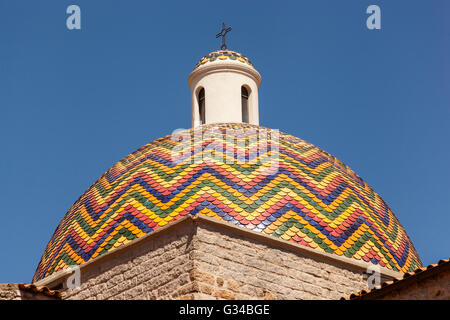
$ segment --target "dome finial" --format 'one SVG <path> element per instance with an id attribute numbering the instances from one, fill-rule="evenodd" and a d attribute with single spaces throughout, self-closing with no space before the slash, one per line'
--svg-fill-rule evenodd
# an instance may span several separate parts
<path id="1" fill-rule="evenodd" d="M 222 43 L 220 49 L 223 50 L 227 50 L 227 46 L 225 42 L 225 38 L 226 34 L 227 33 L 232 30 L 232 27 L 228 27 L 227 29 L 225 22 L 223 22 L 222 27 L 222 28 L 221 32 L 216 35 L 216 38 L 222 37 Z"/>

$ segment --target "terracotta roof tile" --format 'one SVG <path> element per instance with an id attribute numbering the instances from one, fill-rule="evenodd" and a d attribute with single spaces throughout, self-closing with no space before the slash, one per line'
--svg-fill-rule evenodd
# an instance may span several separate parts
<path id="1" fill-rule="evenodd" d="M 61 291 L 57 290 L 52 290 L 45 286 L 37 286 L 33 284 L 29 284 L 21 283 L 19 285 L 19 289 L 25 291 L 33 293 L 40 293 L 47 296 L 56 298 L 61 300 L 62 296 Z"/>
<path id="2" fill-rule="evenodd" d="M 449 267 L 450 265 L 450 259 L 442 259 L 436 264 L 431 264 L 426 267 L 417 268 L 414 272 L 408 272 L 404 274 L 403 278 L 398 278 L 382 283 L 380 287 L 369 290 L 363 290 L 359 292 L 354 293 L 347 297 L 342 297 L 341 300 L 354 300 L 361 299 L 365 296 L 369 294 L 380 293 L 383 291 L 387 290 L 386 288 L 390 289 L 392 285 L 400 285 L 406 279 L 410 279 L 415 280 L 415 276 L 416 277 L 421 274 L 427 273 L 432 271 L 436 271 L 436 267 L 443 268 L 444 266 Z"/>

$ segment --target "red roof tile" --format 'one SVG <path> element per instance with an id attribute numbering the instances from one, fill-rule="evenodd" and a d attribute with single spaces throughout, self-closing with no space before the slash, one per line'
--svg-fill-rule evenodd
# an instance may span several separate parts
<path id="1" fill-rule="evenodd" d="M 25 291 L 33 293 L 40 293 L 47 296 L 56 298 L 61 300 L 62 296 L 61 291 L 57 290 L 52 290 L 45 286 L 37 286 L 33 284 L 29 284 L 21 283 L 19 285 L 19 289 Z"/>
<path id="2" fill-rule="evenodd" d="M 442 259 L 436 264 L 432 264 L 426 267 L 422 267 L 417 269 L 413 272 L 408 272 L 404 274 L 402 278 L 397 278 L 393 280 L 382 283 L 380 287 L 369 290 L 363 290 L 359 292 L 351 294 L 349 297 L 342 297 L 341 300 L 358 300 L 362 299 L 366 297 L 377 295 L 378 296 L 383 293 L 396 289 L 404 285 L 406 279 L 410 279 L 409 283 L 417 281 L 423 277 L 420 275 L 429 276 L 443 270 L 450 268 L 450 259 Z"/>

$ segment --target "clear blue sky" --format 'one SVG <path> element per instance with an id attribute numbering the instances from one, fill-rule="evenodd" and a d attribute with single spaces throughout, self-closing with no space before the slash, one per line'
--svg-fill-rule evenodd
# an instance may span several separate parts
<path id="1" fill-rule="evenodd" d="M 279 129 L 321 147 L 347 164 L 374 188 L 394 211 L 414 243 L 424 264 L 429 264 L 450 256 L 449 226 L 450 222 L 450 0 L 394 1 L 365 0 L 253 1 L 156 1 L 0 0 L 0 217 L 0 282 L 30 282 L 45 246 L 66 211 L 93 182 L 116 162 L 139 147 L 176 129 L 191 127 L 190 98 L 187 77 L 199 58 L 219 47 L 220 42 L 214 38 L 224 20 L 234 28 L 228 38 L 229 48 L 247 55 L 262 75 L 260 91 L 260 123 L 264 126 Z M 366 9 L 371 3 L 381 6 L 382 29 L 370 31 L 366 27 Z M 81 6 L 81 30 L 69 31 L 66 27 L 66 9 L 71 3 Z"/>

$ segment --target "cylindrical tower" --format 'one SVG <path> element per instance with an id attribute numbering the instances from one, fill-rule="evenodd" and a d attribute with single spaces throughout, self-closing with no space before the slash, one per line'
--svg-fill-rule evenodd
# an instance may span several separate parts
<path id="1" fill-rule="evenodd" d="M 241 54 L 230 50 L 223 50 L 210 53 L 201 59 L 189 76 L 188 81 L 191 90 L 192 100 L 192 126 L 195 127 L 204 124 L 231 122 L 229 123 L 247 123 L 259 125 L 258 98 L 258 90 L 261 80 L 261 76 L 253 66 L 248 58 Z"/>

